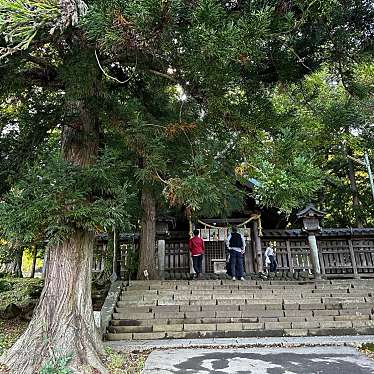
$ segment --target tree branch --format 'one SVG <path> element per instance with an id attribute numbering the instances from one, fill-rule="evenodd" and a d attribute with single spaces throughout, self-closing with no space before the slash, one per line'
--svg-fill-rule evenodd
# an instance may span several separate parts
<path id="1" fill-rule="evenodd" d="M 177 79 L 166 73 L 161 72 L 151 69 L 148 70 L 148 71 L 153 74 L 167 79 L 175 83 L 179 83 Z"/>

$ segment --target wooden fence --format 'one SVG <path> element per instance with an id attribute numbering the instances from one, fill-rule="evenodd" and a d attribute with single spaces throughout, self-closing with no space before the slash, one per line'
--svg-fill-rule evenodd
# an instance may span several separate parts
<path id="1" fill-rule="evenodd" d="M 321 272 L 325 277 L 374 277 L 374 229 L 325 229 L 317 238 L 317 242 Z M 269 242 L 273 243 L 276 249 L 276 256 L 278 263 L 278 269 L 281 271 L 291 271 L 306 270 L 312 272 L 312 265 L 309 246 L 307 239 L 302 237 L 303 233 L 299 230 L 264 230 L 264 235 L 262 239 L 262 249 L 264 252 Z"/>
<path id="2" fill-rule="evenodd" d="M 368 277 L 374 277 L 374 239 L 335 239 L 331 240 L 321 240 L 319 244 L 319 249 L 321 269 L 322 273 L 331 276 L 349 277 L 358 275 Z"/>
<path id="3" fill-rule="evenodd" d="M 310 257 L 310 251 L 308 241 L 302 239 L 292 240 L 280 238 L 262 239 L 262 247 L 263 255 L 270 241 L 276 250 L 277 267 L 279 271 L 291 271 L 291 272 L 303 270 L 312 270 L 312 265 Z"/>
<path id="4" fill-rule="evenodd" d="M 342 277 L 374 277 L 374 228 L 372 229 L 324 229 L 321 234 L 317 235 L 317 244 L 322 275 L 333 278 Z M 312 274 L 312 264 L 307 236 L 300 230 L 264 230 L 261 240 L 263 254 L 269 242 L 273 243 L 276 249 L 276 255 L 279 271 L 308 271 Z M 167 272 L 186 273 L 190 272 L 190 256 L 187 238 L 165 239 L 165 251 L 164 270 Z M 213 272 L 213 259 L 223 259 L 226 255 L 225 246 L 223 240 L 205 241 L 206 249 L 204 263 L 206 272 Z M 120 263 L 121 275 L 126 274 L 128 263 L 128 255 L 138 250 L 137 241 L 123 240 L 120 245 L 121 253 L 118 259 Z M 94 271 L 101 271 L 104 264 L 103 260 L 107 250 L 106 240 L 100 240 L 94 258 Z M 255 252 L 254 241 L 247 241 L 247 251 Z M 250 262 L 246 269 L 250 271 L 256 266 Z M 255 255 L 250 255 L 251 261 L 255 261 Z"/>
<path id="5" fill-rule="evenodd" d="M 177 241 L 167 240 L 165 244 L 165 271 L 169 272 L 190 273 L 190 258 L 188 244 L 187 240 L 181 241 Z"/>

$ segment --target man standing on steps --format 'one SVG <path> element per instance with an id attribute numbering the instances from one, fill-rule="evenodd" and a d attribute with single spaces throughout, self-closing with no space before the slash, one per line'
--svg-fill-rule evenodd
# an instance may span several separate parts
<path id="1" fill-rule="evenodd" d="M 243 236 L 237 232 L 237 226 L 233 225 L 231 234 L 227 238 L 226 244 L 229 249 L 230 253 L 230 267 L 232 279 L 233 280 L 239 279 L 244 281 L 244 269 L 243 262 L 245 250 L 245 240 Z"/>
<path id="2" fill-rule="evenodd" d="M 195 230 L 193 231 L 194 237 L 189 240 L 189 247 L 191 254 L 193 262 L 193 267 L 197 278 L 201 278 L 202 276 L 202 264 L 203 256 L 205 249 L 204 241 L 199 237 L 199 230 Z"/>

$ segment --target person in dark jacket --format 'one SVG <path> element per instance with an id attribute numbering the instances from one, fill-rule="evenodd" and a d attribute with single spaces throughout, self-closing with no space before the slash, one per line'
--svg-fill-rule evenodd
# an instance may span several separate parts
<path id="1" fill-rule="evenodd" d="M 245 244 L 245 240 L 243 236 L 237 232 L 237 226 L 233 226 L 231 234 L 227 238 L 226 244 L 229 249 L 230 253 L 230 272 L 233 280 L 239 279 L 244 281 L 244 262 Z"/>
<path id="2" fill-rule="evenodd" d="M 194 237 L 189 240 L 189 247 L 191 254 L 193 263 L 193 267 L 196 274 L 196 277 L 201 277 L 202 275 L 202 265 L 203 257 L 205 249 L 204 241 L 199 237 L 199 230 L 195 230 L 193 231 Z"/>

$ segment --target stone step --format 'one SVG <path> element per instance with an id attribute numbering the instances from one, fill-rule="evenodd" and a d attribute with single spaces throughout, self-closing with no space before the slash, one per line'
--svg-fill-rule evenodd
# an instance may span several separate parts
<path id="1" fill-rule="evenodd" d="M 175 287 L 180 286 L 187 287 L 185 286 L 218 285 L 225 285 L 242 284 L 254 286 L 261 286 L 266 287 L 271 286 L 275 287 L 279 286 L 283 287 L 288 285 L 293 286 L 300 286 L 316 288 L 330 287 L 341 288 L 351 287 L 360 288 L 371 288 L 373 284 L 373 279 L 363 279 L 357 280 L 353 279 L 339 280 L 327 280 L 315 282 L 312 280 L 308 281 L 294 280 L 258 280 L 232 281 L 231 279 L 203 280 L 198 280 L 162 280 L 138 281 L 134 280 L 130 281 L 130 285 L 127 285 L 128 288 L 148 289 L 156 287 Z"/>
<path id="2" fill-rule="evenodd" d="M 162 299 L 151 301 L 121 301 L 117 302 L 117 309 L 124 309 L 121 312 L 129 311 L 131 313 L 145 311 L 171 312 L 186 311 L 190 308 L 195 311 L 211 309 L 218 310 L 224 310 L 228 306 L 232 306 L 229 310 L 245 309 L 244 307 L 270 310 L 275 309 L 281 309 L 285 310 L 296 309 L 300 310 L 337 309 L 372 309 L 374 305 L 373 299 L 361 298 L 323 298 L 319 299 L 311 298 L 303 299 L 264 299 L 260 300 L 248 299 L 217 299 L 195 300 L 197 299 L 182 300 Z"/>
<path id="3" fill-rule="evenodd" d="M 266 281 L 196 280 L 198 281 L 135 281 L 129 286 L 123 288 L 113 312 L 111 322 L 108 328 L 106 338 L 110 340 L 180 338 L 279 336 L 304 336 L 361 334 L 374 332 L 374 281 L 358 281 L 354 280 L 340 281 L 307 282 L 303 284 L 291 281 Z"/>
<path id="4" fill-rule="evenodd" d="M 337 290 L 319 290 L 315 289 L 309 290 L 300 289 L 270 290 L 246 290 L 218 289 L 216 290 L 155 290 L 156 292 L 149 293 L 142 291 L 133 292 L 131 291 L 123 291 L 120 295 L 121 298 L 125 298 L 129 300 L 142 300 L 173 296 L 176 298 L 202 298 L 206 297 L 215 298 L 213 297 L 221 298 L 225 295 L 237 298 L 250 296 L 250 298 L 273 297 L 287 297 L 287 295 L 301 297 L 343 297 L 373 297 L 373 291 L 366 290 L 364 291 L 352 289 L 341 292 L 337 292 Z"/>
<path id="5" fill-rule="evenodd" d="M 226 300 L 217 300 L 216 303 L 205 303 L 191 301 L 191 303 L 182 305 L 181 304 L 151 305 L 141 305 L 118 302 L 115 308 L 116 313 L 135 315 L 138 313 L 158 313 L 156 314 L 169 313 L 211 311 L 211 310 L 224 312 L 225 311 L 242 311 L 279 310 L 283 310 L 287 311 L 292 310 L 339 310 L 343 309 L 360 311 L 360 309 L 371 310 L 374 308 L 374 302 L 359 301 L 356 299 L 347 299 L 339 300 L 333 299 L 315 300 L 311 301 L 308 299 L 276 301 L 271 302 L 263 300 L 257 303 L 250 300 L 240 301 L 230 299 Z"/>
<path id="6" fill-rule="evenodd" d="M 146 325 L 161 323 L 170 323 L 170 321 L 179 321 L 176 323 L 183 323 L 183 321 L 190 320 L 194 323 L 200 323 L 208 320 L 213 321 L 218 320 L 222 322 L 243 322 L 244 319 L 251 322 L 256 321 L 263 321 L 270 320 L 274 321 L 301 322 L 299 321 L 334 320 L 338 321 L 347 320 L 355 320 L 374 319 L 374 311 L 364 309 L 360 310 L 316 310 L 312 311 L 292 310 L 293 314 L 282 310 L 261 310 L 213 311 L 166 313 L 157 314 L 152 312 L 148 313 L 131 314 L 127 313 L 113 313 L 112 325 Z"/>
<path id="7" fill-rule="evenodd" d="M 189 339 L 198 338 L 226 338 L 284 336 L 313 336 L 336 335 L 372 334 L 374 331 L 374 321 L 326 321 L 318 323 L 304 323 L 303 325 L 295 323 L 282 322 L 225 324 L 205 324 L 155 325 L 150 328 L 141 328 L 127 329 L 118 327 L 106 334 L 107 340 L 143 340 L 172 338 L 176 339 L 181 338 Z"/>
<path id="8" fill-rule="evenodd" d="M 279 299 L 296 298 L 320 298 L 324 297 L 347 298 L 355 297 L 360 298 L 362 297 L 367 299 L 374 298 L 374 292 L 353 292 L 337 293 L 332 290 L 321 292 L 313 292 L 302 290 L 285 290 L 281 292 L 276 291 L 272 292 L 265 292 L 261 291 L 257 292 L 249 292 L 240 290 L 234 291 L 216 290 L 201 292 L 202 291 L 196 292 L 192 291 L 180 292 L 176 292 L 172 291 L 168 292 L 159 292 L 156 294 L 151 294 L 131 293 L 125 292 L 120 295 L 120 300 L 127 301 L 145 301 L 149 300 L 151 301 L 161 299 L 172 299 L 177 300 L 194 299 L 198 300 L 211 299 L 222 299 L 226 298 L 239 299 L 243 298 L 260 300 L 263 299 L 271 299 L 275 298 Z"/>
<path id="9" fill-rule="evenodd" d="M 187 323 L 191 324 L 212 323 L 245 323 L 264 322 L 270 319 L 268 318 L 257 317 L 245 318 L 221 317 L 207 317 L 203 318 L 195 318 L 173 319 L 158 319 L 136 320 L 111 320 L 111 326 L 145 326 L 175 324 L 182 324 Z"/>

